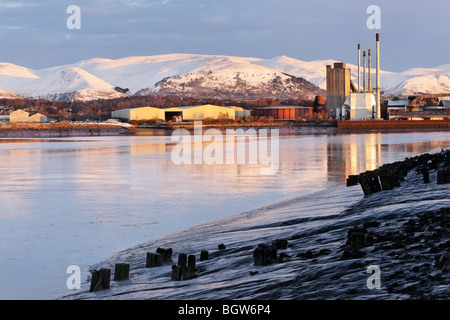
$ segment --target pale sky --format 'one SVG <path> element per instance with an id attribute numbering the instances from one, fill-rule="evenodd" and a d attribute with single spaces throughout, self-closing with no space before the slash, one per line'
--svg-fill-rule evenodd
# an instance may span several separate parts
<path id="1" fill-rule="evenodd" d="M 375 33 L 379 31 L 381 39 L 381 69 L 400 72 L 413 67 L 434 67 L 450 63 L 450 0 L 419 1 L 415 0 L 335 1 L 313 0 L 190 0 L 99 0 L 95 1 L 79 0 L 56 0 L 26 1 L 0 0 L 0 62 L 8 62 L 35 69 L 71 63 L 93 58 L 120 58 L 124 57 L 174 53 L 187 53 L 229 55 L 263 58 L 271 58 L 282 55 L 305 61 L 331 59 L 357 64 L 357 44 L 361 43 L 362 49 L 375 52 Z M 365 24 L 370 15 L 366 11 L 369 5 L 379 5 L 381 12 L 381 30 L 369 30 Z M 65 12 L 70 5 L 78 5 L 81 10 L 81 30 L 68 30 L 66 23 L 70 15 Z"/>

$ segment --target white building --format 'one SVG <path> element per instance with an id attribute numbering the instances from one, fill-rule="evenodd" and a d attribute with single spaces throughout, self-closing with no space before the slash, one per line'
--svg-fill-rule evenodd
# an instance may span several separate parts
<path id="1" fill-rule="evenodd" d="M 351 93 L 346 99 L 342 107 L 340 116 L 341 116 L 343 120 L 353 120 L 357 121 L 364 120 L 371 120 L 376 118 L 376 102 L 375 95 L 370 92 L 360 92 L 358 93 Z"/>

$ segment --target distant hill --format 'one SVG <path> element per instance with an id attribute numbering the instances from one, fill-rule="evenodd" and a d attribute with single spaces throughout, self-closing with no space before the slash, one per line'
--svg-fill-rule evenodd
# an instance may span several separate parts
<path id="1" fill-rule="evenodd" d="M 292 98 L 314 99 L 316 95 L 326 96 L 326 65 L 337 62 L 333 60 L 320 60 L 307 62 L 283 56 L 267 59 L 214 55 L 184 54 L 169 54 L 152 56 L 130 57 L 115 60 L 99 58 L 81 61 L 73 64 L 35 70 L 9 63 L 0 63 L 0 98 L 11 97 L 16 94 L 29 98 L 42 98 L 55 101 L 87 101 L 101 99 L 114 99 L 131 95 L 158 94 L 169 94 L 204 99 L 244 99 L 267 98 L 284 100 Z M 381 71 L 382 94 L 386 96 L 417 93 L 433 93 L 450 92 L 450 64 L 431 69 L 417 68 L 399 72 Z M 357 78 L 357 67 L 351 63 L 346 65 L 352 69 L 352 77 L 355 83 Z M 372 83 L 375 87 L 375 69 L 372 69 Z"/>

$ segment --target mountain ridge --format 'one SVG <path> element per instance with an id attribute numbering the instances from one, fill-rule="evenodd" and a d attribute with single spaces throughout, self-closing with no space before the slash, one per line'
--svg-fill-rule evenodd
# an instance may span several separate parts
<path id="1" fill-rule="evenodd" d="M 170 94 L 202 98 L 235 99 L 260 98 L 295 99 L 301 96 L 311 100 L 317 95 L 326 95 L 326 66 L 339 61 L 330 59 L 326 60 L 303 61 L 283 55 L 268 59 L 219 55 L 212 55 L 180 53 L 144 56 L 133 56 L 116 59 L 94 58 L 73 63 L 36 70 L 4 62 L 0 64 L 0 97 L 18 95 L 28 98 L 40 98 L 59 101 L 84 101 L 125 97 L 129 95 L 156 94 Z M 413 68 L 400 72 L 381 70 L 380 75 L 383 95 L 388 97 L 398 95 L 450 92 L 450 63 L 433 68 Z M 357 85 L 357 65 L 346 63 L 351 70 L 352 79 Z M 117 87 L 130 89 L 127 94 L 114 90 Z M 372 84 L 375 85 L 375 68 L 371 67 Z"/>

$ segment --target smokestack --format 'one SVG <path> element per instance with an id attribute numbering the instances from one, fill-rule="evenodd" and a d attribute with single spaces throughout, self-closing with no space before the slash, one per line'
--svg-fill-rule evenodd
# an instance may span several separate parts
<path id="1" fill-rule="evenodd" d="M 376 114 L 377 119 L 381 119 L 381 115 L 380 94 L 380 60 L 379 39 L 379 33 L 376 33 L 376 110 L 377 116 Z"/>
<path id="2" fill-rule="evenodd" d="M 363 92 L 367 91 L 366 90 L 366 53 L 367 52 L 363 51 Z"/>
<path id="3" fill-rule="evenodd" d="M 360 54 L 361 56 L 360 49 L 360 44 L 358 44 L 358 91 L 359 93 L 361 88 L 360 83 Z"/>
<path id="4" fill-rule="evenodd" d="M 370 93 L 372 89 L 371 84 L 371 51 L 369 48 L 368 53 L 368 90 Z"/>

